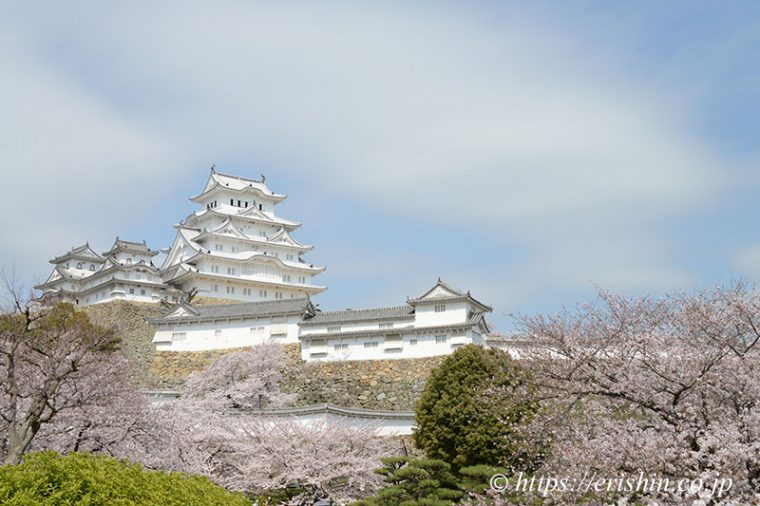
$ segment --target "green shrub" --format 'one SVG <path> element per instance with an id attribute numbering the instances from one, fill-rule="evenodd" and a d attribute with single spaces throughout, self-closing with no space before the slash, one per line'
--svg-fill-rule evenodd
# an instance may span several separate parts
<path id="1" fill-rule="evenodd" d="M 537 408 L 528 374 L 516 365 L 505 352 L 495 349 L 485 349 L 473 344 L 458 349 L 431 372 L 424 391 L 416 407 L 417 428 L 414 434 L 414 442 L 428 457 L 442 460 L 451 464 L 456 472 L 462 467 L 484 464 L 524 469 L 530 467 L 530 459 L 516 442 L 516 429 L 531 419 Z"/>
<path id="2" fill-rule="evenodd" d="M 242 495 L 228 492 L 204 477 L 148 470 L 139 465 L 117 460 L 107 456 L 82 453 L 74 453 L 64 456 L 52 451 L 27 454 L 21 464 L 0 466 L 0 504 L 7 506 L 125 506 L 139 505 L 176 506 L 251 505 Z"/>

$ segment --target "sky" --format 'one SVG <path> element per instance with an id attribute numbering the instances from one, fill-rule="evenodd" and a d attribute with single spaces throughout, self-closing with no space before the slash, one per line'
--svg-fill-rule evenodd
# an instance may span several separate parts
<path id="1" fill-rule="evenodd" d="M 760 2 L 683 2 L 250 2 L 73 2 L 1 2 L 0 39 L 1 266 L 31 285 L 48 277 L 51 258 L 86 241 L 103 252 L 116 237 L 146 241 L 154 248 L 170 246 L 176 224 L 196 208 L 187 198 L 201 191 L 213 163 L 220 171 L 254 178 L 264 174 L 271 189 L 290 196 L 277 213 L 304 223 L 294 237 L 316 247 L 305 258 L 328 269 L 317 280 L 330 288 L 316 300 L 324 310 L 399 304 L 426 291 L 439 277 L 495 307 L 491 323 L 508 333 L 515 314 L 549 313 L 592 299 L 598 287 L 633 295 L 652 295 L 728 283 L 740 278 L 755 282 L 760 271 Z"/>

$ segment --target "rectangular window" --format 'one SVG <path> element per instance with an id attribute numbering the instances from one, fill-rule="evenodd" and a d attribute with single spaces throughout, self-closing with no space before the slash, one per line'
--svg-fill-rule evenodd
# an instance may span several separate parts
<path id="1" fill-rule="evenodd" d="M 141 295 L 146 295 L 146 291 L 145 289 L 141 289 Z"/>
<path id="2" fill-rule="evenodd" d="M 445 312 L 446 310 L 446 305 L 435 305 L 434 310 L 436 312 Z"/>
<path id="3" fill-rule="evenodd" d="M 228 267 L 227 270 L 227 274 L 230 275 L 235 275 L 236 273 L 236 269 L 231 267 Z"/>
<path id="4" fill-rule="evenodd" d="M 219 287 L 218 284 L 214 284 L 212 289 L 213 291 L 214 292 L 218 292 Z"/>
<path id="5" fill-rule="evenodd" d="M 412 346 L 416 346 L 418 343 L 417 339 L 410 339 L 409 344 Z"/>
<path id="6" fill-rule="evenodd" d="M 341 331 L 341 327 L 340 325 L 337 325 L 333 326 L 328 326 L 327 328 L 327 332 L 339 332 Z"/>
<path id="7" fill-rule="evenodd" d="M 226 288 L 226 292 L 229 294 L 234 294 L 235 292 L 235 287 L 233 286 L 227 286 Z"/>
<path id="8" fill-rule="evenodd" d="M 211 267 L 211 271 L 214 273 L 218 273 L 219 271 L 219 266 L 215 265 L 212 265 Z"/>
<path id="9" fill-rule="evenodd" d="M 259 290 L 259 297 L 266 298 L 268 296 L 267 291 L 268 290 Z"/>
<path id="10" fill-rule="evenodd" d="M 230 199 L 230 205 L 233 206 L 234 206 L 234 199 Z"/>
<path id="11" fill-rule="evenodd" d="M 393 328 L 393 323 L 391 322 L 389 323 L 381 323 L 379 324 L 379 328 L 383 329 L 388 328 Z"/>
<path id="12" fill-rule="evenodd" d="M 129 291 L 130 294 L 134 294 L 135 293 L 134 288 L 130 288 Z"/>
<path id="13" fill-rule="evenodd" d="M 448 336 L 446 335 L 437 335 L 436 334 L 435 339 L 436 344 L 439 344 L 446 343 L 448 339 Z"/>
<path id="14" fill-rule="evenodd" d="M 364 348 L 376 348 L 379 346 L 379 342 L 375 341 L 370 341 L 372 342 L 365 342 L 364 344 Z"/>
<path id="15" fill-rule="evenodd" d="M 217 338 L 221 337 L 223 331 L 218 329 L 214 331 L 214 337 Z"/>
<path id="16" fill-rule="evenodd" d="M 184 332 L 179 332 L 175 333 L 172 333 L 172 342 L 181 341 L 187 340 L 186 339 L 186 333 Z"/>
<path id="17" fill-rule="evenodd" d="M 334 349 L 337 351 L 342 350 L 346 350 L 348 349 L 348 345 L 349 344 L 345 343 L 334 344 Z"/>

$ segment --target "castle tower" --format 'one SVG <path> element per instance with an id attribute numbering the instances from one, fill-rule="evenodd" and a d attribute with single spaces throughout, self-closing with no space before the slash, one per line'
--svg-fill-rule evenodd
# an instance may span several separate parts
<path id="1" fill-rule="evenodd" d="M 201 194 L 191 198 L 200 208 L 175 227 L 178 232 L 162 266 L 162 275 L 165 282 L 186 292 L 196 288 L 200 296 L 247 301 L 287 299 L 311 296 L 324 291 L 326 287 L 314 285 L 312 278 L 326 269 L 304 262 L 302 255 L 311 250 L 313 246 L 300 244 L 290 234 L 302 224 L 277 216 L 275 206 L 286 199 L 285 195 L 277 194 L 269 189 L 263 177 L 259 180 L 221 174 L 212 169 L 207 182 Z"/>

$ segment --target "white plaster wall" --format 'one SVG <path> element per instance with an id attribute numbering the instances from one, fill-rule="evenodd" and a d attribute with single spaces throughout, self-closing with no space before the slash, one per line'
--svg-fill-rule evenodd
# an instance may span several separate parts
<path id="1" fill-rule="evenodd" d="M 298 343 L 298 322 L 300 318 L 296 316 L 288 316 L 285 323 L 272 323 L 270 319 L 250 319 L 229 321 L 205 322 L 194 324 L 180 323 L 172 325 L 161 324 L 155 326 L 157 330 L 154 336 L 157 351 L 202 351 L 253 346 L 268 341 L 284 344 Z M 272 335 L 273 327 L 285 326 L 287 334 L 283 336 L 279 335 Z M 172 341 L 172 334 L 185 333 L 185 339 Z M 264 327 L 263 332 L 258 331 L 259 327 Z M 251 328 L 256 328 L 257 332 L 251 332 Z M 216 337 L 216 331 L 220 331 L 220 336 Z"/>
<path id="2" fill-rule="evenodd" d="M 366 418 L 325 412 L 327 413 L 314 413 L 288 416 L 284 417 L 293 421 L 303 426 L 307 426 L 315 424 L 327 423 L 334 424 L 338 423 L 347 425 L 353 427 L 373 427 L 377 436 L 388 437 L 388 436 L 411 435 L 416 426 L 416 422 L 413 416 L 406 418 L 384 418 L 380 416 L 376 418 Z M 241 415 L 244 416 L 257 416 L 255 415 Z"/>
<path id="3" fill-rule="evenodd" d="M 386 340 L 382 337 L 328 338 L 325 344 L 316 344 L 310 340 L 302 340 L 301 347 L 301 356 L 304 361 L 338 361 L 400 359 L 420 358 L 450 354 L 458 347 L 472 342 L 472 331 L 461 333 L 442 332 L 438 335 L 446 335 L 446 342 L 436 343 L 436 334 L 421 334 L 409 333 L 403 334 L 401 340 Z M 378 347 L 365 347 L 365 342 L 378 342 Z M 344 345 L 348 347 L 337 349 L 335 345 Z M 416 339 L 416 344 L 411 343 Z"/>
<path id="4" fill-rule="evenodd" d="M 381 323 L 393 323 L 393 329 L 402 329 L 414 327 L 414 317 L 405 320 L 383 321 L 376 321 L 358 322 L 335 324 L 323 324 L 312 326 L 303 326 L 301 330 L 302 335 L 322 334 L 328 332 L 330 327 L 339 326 L 341 332 L 347 332 L 379 329 Z"/>
<path id="5" fill-rule="evenodd" d="M 188 289 L 191 287 L 198 287 L 200 294 L 205 296 L 226 299 L 256 302 L 254 301 L 277 300 L 275 297 L 275 292 L 280 291 L 283 295 L 281 300 L 300 298 L 305 297 L 305 293 L 296 289 L 291 289 L 271 287 L 264 287 L 243 282 L 236 282 L 235 280 L 201 281 L 196 281 L 191 278 L 183 283 L 183 288 Z M 235 288 L 235 293 L 228 293 L 226 287 L 231 286 Z M 244 292 L 243 288 L 251 288 L 251 294 L 247 296 Z M 258 295 L 263 288 L 267 291 L 266 297 Z M 217 285 L 217 290 L 214 290 L 214 285 Z"/>
<path id="6" fill-rule="evenodd" d="M 441 302 L 441 304 L 446 306 L 446 310 L 442 312 L 435 312 L 435 305 L 418 305 L 415 309 L 415 327 L 435 326 L 462 323 L 466 321 L 469 308 L 469 305 L 464 302 L 452 303 Z"/>

